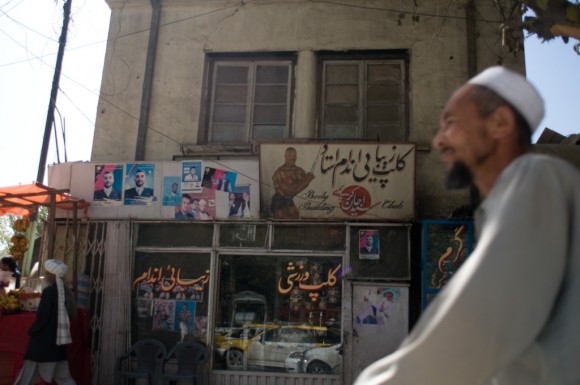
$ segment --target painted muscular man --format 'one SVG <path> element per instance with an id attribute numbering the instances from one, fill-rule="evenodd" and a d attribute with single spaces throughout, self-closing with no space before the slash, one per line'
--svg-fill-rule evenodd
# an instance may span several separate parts
<path id="1" fill-rule="evenodd" d="M 272 197 L 271 204 L 271 212 L 275 218 L 286 219 L 295 219 L 299 218 L 299 211 L 292 198 L 307 187 L 314 178 L 313 173 L 307 173 L 301 168 L 296 165 L 297 153 L 295 148 L 290 147 L 285 150 L 285 164 L 279 167 L 272 176 L 275 193 Z"/>

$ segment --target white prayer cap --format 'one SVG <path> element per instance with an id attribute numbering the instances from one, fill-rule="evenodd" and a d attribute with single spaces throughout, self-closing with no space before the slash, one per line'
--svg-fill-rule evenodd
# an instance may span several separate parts
<path id="1" fill-rule="evenodd" d="M 529 125 L 532 133 L 536 130 L 544 115 L 544 103 L 542 98 L 537 90 L 524 76 L 500 66 L 494 66 L 485 70 L 467 82 L 470 84 L 474 84 L 486 87 L 492 90 L 507 101 L 522 115 Z"/>
<path id="2" fill-rule="evenodd" d="M 59 277 L 63 278 L 67 271 L 68 270 L 67 265 L 60 261 L 52 259 L 49 259 L 45 261 L 44 266 L 47 271 L 53 274 L 58 277 Z"/>

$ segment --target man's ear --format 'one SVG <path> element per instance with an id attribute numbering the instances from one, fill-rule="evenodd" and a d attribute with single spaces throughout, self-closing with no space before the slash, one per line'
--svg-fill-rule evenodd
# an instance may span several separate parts
<path id="1" fill-rule="evenodd" d="M 502 138 L 512 134 L 516 132 L 516 124 L 515 117 L 513 111 L 509 107 L 505 106 L 500 106 L 489 116 L 490 130 L 491 135 L 497 138 Z"/>

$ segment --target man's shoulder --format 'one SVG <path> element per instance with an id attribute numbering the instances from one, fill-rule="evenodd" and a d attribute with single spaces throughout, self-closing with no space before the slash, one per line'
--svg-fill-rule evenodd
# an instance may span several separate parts
<path id="1" fill-rule="evenodd" d="M 538 177 L 559 175 L 572 178 L 572 181 L 577 183 L 580 178 L 580 170 L 568 161 L 562 158 L 550 155 L 539 153 L 530 153 L 520 157 L 515 161 L 513 163 L 513 172 L 526 172 L 532 177 Z"/>
<path id="2" fill-rule="evenodd" d="M 43 289 L 42 294 L 42 296 L 49 297 L 57 296 L 57 286 L 55 282 L 54 284 L 52 284 Z"/>
<path id="3" fill-rule="evenodd" d="M 493 206 L 520 203 L 532 203 L 539 199 L 562 199 L 567 196 L 580 194 L 580 171 L 567 161 L 550 155 L 534 153 L 527 153 L 515 159 L 502 173 L 492 189 L 480 206 L 483 211 L 489 211 Z"/>

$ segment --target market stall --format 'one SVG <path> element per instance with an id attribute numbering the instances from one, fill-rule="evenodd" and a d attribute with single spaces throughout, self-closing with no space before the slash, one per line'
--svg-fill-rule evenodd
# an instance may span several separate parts
<path id="1" fill-rule="evenodd" d="M 29 328 L 35 320 L 36 316 L 35 312 L 24 311 L 22 312 L 8 315 L 0 314 L 0 363 L 0 383 L 4 384 L 13 383 L 21 368 L 26 347 L 29 339 L 27 333 Z M 74 342 L 67 347 L 68 352 L 69 366 L 72 375 L 78 385 L 89 385 L 90 363 L 90 355 L 87 338 L 89 321 L 87 312 L 79 309 L 77 312 L 77 318 L 71 321 L 71 335 Z"/>
<path id="2" fill-rule="evenodd" d="M 43 260 L 53 255 L 54 249 L 56 209 L 72 210 L 73 219 L 76 223 L 78 210 L 85 210 L 89 206 L 88 202 L 70 195 L 67 190 L 59 190 L 38 183 L 0 188 L 0 215 L 13 214 L 21 217 L 14 222 L 14 234 L 11 238 L 10 254 L 21 265 L 23 282 L 30 271 L 31 258 L 33 254 L 35 225 L 34 220 L 40 206 L 49 208 L 45 234 L 47 247 L 45 255 L 39 255 L 40 267 Z M 7 292 L 0 308 L 0 377 L 0 383 L 12 383 L 20 369 L 28 341 L 28 330 L 36 318 L 35 306 L 27 306 L 27 299 L 35 294 L 40 297 L 40 293 L 30 293 L 40 288 L 32 286 L 24 290 L 14 290 Z M 68 346 L 69 365 L 73 376 L 78 384 L 88 384 L 90 375 L 90 353 L 87 342 L 89 319 L 87 310 L 79 309 L 75 320 L 71 320 L 71 334 L 74 342 Z M 73 260 L 72 269 L 73 275 L 72 286 L 73 292 L 77 293 L 77 264 Z M 7 300 L 8 295 L 13 298 Z"/>

